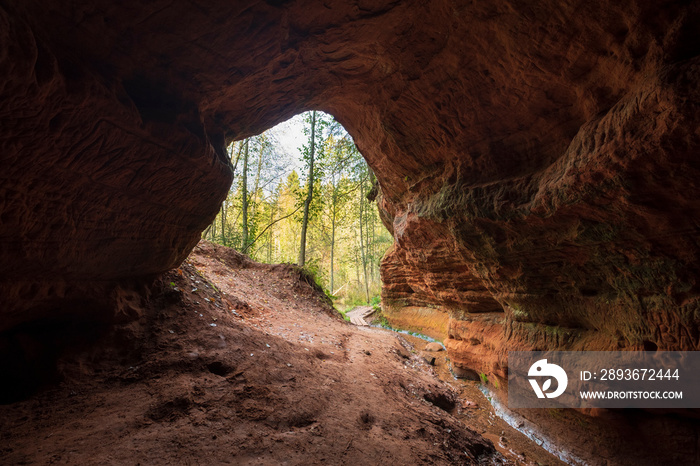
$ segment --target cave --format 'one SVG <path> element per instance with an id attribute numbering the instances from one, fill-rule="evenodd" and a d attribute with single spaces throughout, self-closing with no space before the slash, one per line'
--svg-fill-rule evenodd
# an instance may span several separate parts
<path id="1" fill-rule="evenodd" d="M 255 0 L 235 2 L 154 1 L 131 6 L 112 2 L 7 0 L 0 3 L 0 68 L 4 77 L 0 93 L 0 178 L 0 297 L 0 348 L 16 362 L 22 339 L 50 341 L 51 328 L 66 330 L 73 340 L 98 328 L 139 318 L 146 283 L 181 265 L 215 215 L 233 178 L 225 150 L 226 144 L 258 133 L 301 112 L 315 108 L 332 114 L 349 132 L 378 179 L 378 211 L 396 242 L 382 261 L 383 299 L 388 319 L 443 337 L 452 363 L 463 370 L 506 379 L 508 350 L 599 350 L 696 351 L 700 348 L 699 230 L 700 64 L 700 4 L 686 1 L 554 2 L 547 0 L 472 2 Z M 51 379 L 41 359 L 36 377 Z"/>

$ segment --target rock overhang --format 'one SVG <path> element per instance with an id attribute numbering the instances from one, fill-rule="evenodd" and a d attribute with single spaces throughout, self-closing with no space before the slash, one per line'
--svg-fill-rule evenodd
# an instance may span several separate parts
<path id="1" fill-rule="evenodd" d="M 479 322 L 469 314 L 501 312 L 506 325 L 493 350 L 498 355 L 510 347 L 576 345 L 600 349 L 641 347 L 648 341 L 663 349 L 698 349 L 697 322 L 697 167 L 698 37 L 698 6 L 692 3 L 600 2 L 573 4 L 544 1 L 468 3 L 455 2 L 213 2 L 206 5 L 169 1 L 127 6 L 108 2 L 4 1 L 0 15 L 5 26 L 0 65 L 5 75 L 0 135 L 3 163 L 0 255 L 6 267 L 0 285 L 6 303 L 0 328 L 6 329 L 62 306 L 77 296 L 108 295 L 133 278 L 154 276 L 180 263 L 214 215 L 232 179 L 223 149 L 226 143 L 258 132 L 311 107 L 333 113 L 354 137 L 381 184 L 380 213 L 398 241 L 382 263 L 386 304 L 447 307 L 457 321 L 453 335 L 466 341 Z M 547 327 L 575 329 L 579 343 L 548 338 Z"/>

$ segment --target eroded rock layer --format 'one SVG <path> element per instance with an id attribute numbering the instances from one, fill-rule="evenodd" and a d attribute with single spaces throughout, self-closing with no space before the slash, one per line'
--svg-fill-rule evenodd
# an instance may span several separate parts
<path id="1" fill-rule="evenodd" d="M 5 79 L 0 88 L 0 152 L 3 167 L 0 191 L 0 288 L 3 300 L 0 330 L 35 319 L 116 302 L 123 313 L 139 307 L 126 297 L 134 286 L 128 280 L 159 274 L 183 260 L 215 213 L 232 178 L 223 148 L 229 140 L 255 134 L 300 111 L 315 108 L 333 113 L 349 130 L 380 181 L 380 213 L 397 240 L 382 264 L 386 305 L 438 308 L 452 316 L 447 344 L 453 359 L 465 366 L 487 364 L 498 374 L 507 348 L 621 348 L 698 349 L 698 174 L 700 46 L 697 2 L 515 0 L 487 2 L 435 1 L 216 1 L 204 3 L 162 0 L 126 6 L 118 2 L 3 0 L 0 4 L 0 68 Z"/>

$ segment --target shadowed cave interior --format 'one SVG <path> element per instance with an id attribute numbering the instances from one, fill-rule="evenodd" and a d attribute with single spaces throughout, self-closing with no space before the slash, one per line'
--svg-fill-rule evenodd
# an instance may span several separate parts
<path id="1" fill-rule="evenodd" d="M 259 133 L 302 111 L 317 109 L 333 114 L 350 133 L 378 179 L 378 212 L 396 242 L 381 262 L 383 311 L 398 328 L 419 328 L 443 340 L 454 368 L 500 380 L 501 397 L 506 393 L 508 350 L 594 350 L 697 351 L 700 344 L 698 267 L 700 202 L 698 180 L 700 9 L 698 2 L 553 2 L 549 0 L 480 2 L 432 1 L 281 1 L 209 2 L 157 1 L 127 6 L 106 2 L 8 0 L 0 2 L 0 68 L 2 75 L 0 123 L 0 259 L 0 351 L 1 371 L 17 375 L 5 398 L 13 402 L 33 387 L 56 379 L 53 357 L 60 348 L 94 344 L 111 327 L 142 319 L 152 280 L 181 265 L 214 217 L 233 179 L 225 148 L 229 142 Z M 690 410 L 668 422 L 688 423 Z"/>

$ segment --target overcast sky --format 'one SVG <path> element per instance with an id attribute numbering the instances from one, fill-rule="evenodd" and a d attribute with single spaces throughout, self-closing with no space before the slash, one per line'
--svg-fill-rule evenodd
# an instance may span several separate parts
<path id="1" fill-rule="evenodd" d="M 288 120 L 279 124 L 272 129 L 273 132 L 278 141 L 287 153 L 296 160 L 301 158 L 301 154 L 300 150 L 305 142 L 306 138 L 303 132 L 303 115 L 300 114 L 295 116 Z"/>

